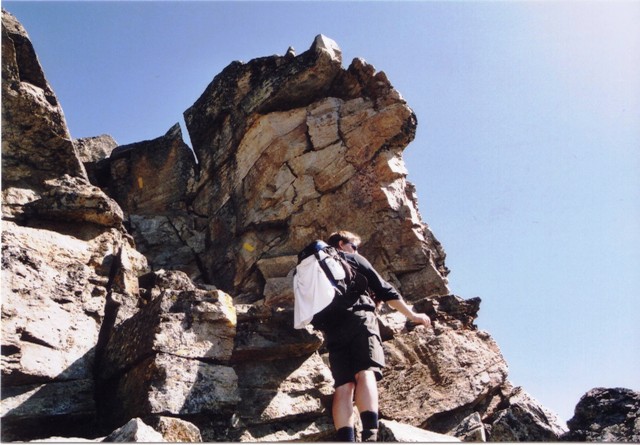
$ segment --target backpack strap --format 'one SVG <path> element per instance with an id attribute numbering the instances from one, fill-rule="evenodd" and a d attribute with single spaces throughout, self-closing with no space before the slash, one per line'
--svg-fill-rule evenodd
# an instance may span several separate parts
<path id="1" fill-rule="evenodd" d="M 330 246 L 322 240 L 315 240 L 306 246 L 303 250 L 299 252 L 298 257 L 298 264 L 308 257 L 315 254 L 321 250 L 328 248 Z"/>

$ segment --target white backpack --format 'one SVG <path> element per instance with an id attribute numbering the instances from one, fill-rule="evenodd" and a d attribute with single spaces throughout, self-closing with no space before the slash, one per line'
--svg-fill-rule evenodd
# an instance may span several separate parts
<path id="1" fill-rule="evenodd" d="M 335 249 L 322 241 L 318 240 L 312 243 L 302 250 L 298 256 L 298 264 L 294 275 L 293 282 L 295 300 L 294 307 L 294 329 L 304 329 L 310 323 L 315 315 L 327 307 L 333 300 L 336 295 L 343 294 L 346 288 L 345 281 L 347 275 Z"/>

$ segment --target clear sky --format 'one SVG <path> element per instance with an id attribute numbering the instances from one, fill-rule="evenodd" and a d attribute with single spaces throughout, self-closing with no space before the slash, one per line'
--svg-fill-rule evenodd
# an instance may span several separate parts
<path id="1" fill-rule="evenodd" d="M 220 71 L 232 61 L 285 53 L 290 45 L 300 53 L 309 48 L 316 34 L 325 34 L 341 45 L 345 68 L 354 57 L 361 57 L 385 73 L 418 115 L 417 137 L 404 152 L 410 180 L 416 184 L 421 214 L 446 249 L 451 291 L 464 298 L 480 296 L 483 301 L 477 323 L 494 336 L 510 367 L 510 382 L 521 386 L 566 422 L 582 394 L 595 386 L 640 388 L 640 2 L 563 2 L 189 2 L 41 2 L 3 1 L 3 7 L 16 15 L 28 31 L 47 76 L 62 105 L 73 138 L 109 134 L 122 144 L 160 137 L 177 122 Z"/>

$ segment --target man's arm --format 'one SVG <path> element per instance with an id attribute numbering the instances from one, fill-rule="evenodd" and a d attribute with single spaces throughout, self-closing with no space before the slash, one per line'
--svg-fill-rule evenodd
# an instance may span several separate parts
<path id="1" fill-rule="evenodd" d="M 395 300 L 390 300 L 386 302 L 389 306 L 403 314 L 406 318 L 415 323 L 425 325 L 423 326 L 428 327 L 431 325 L 431 321 L 429 317 L 425 314 L 421 313 L 416 313 L 407 305 L 403 299 L 399 299 Z"/>
<path id="2" fill-rule="evenodd" d="M 358 272 L 362 273 L 367 279 L 368 284 L 371 289 L 375 293 L 376 297 L 384 301 L 400 299 L 402 298 L 398 291 L 389 283 L 383 279 L 366 258 L 361 255 L 356 253 L 357 254 L 347 254 L 346 258 L 352 261 L 357 268 Z"/>
<path id="3" fill-rule="evenodd" d="M 386 302 L 392 308 L 400 312 L 411 321 L 418 324 L 422 324 L 426 327 L 431 326 L 431 320 L 426 314 L 416 313 L 406 304 L 397 290 L 382 278 L 365 257 L 356 253 L 357 254 L 348 254 L 345 256 L 358 264 L 358 270 L 362 272 L 367 278 L 369 285 L 379 298 Z"/>

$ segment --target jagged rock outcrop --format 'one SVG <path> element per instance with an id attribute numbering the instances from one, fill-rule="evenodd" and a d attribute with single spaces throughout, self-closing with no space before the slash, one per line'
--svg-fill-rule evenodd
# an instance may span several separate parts
<path id="1" fill-rule="evenodd" d="M 451 419 L 453 413 L 461 409 L 471 412 L 486 399 L 490 397 L 506 383 L 507 373 L 507 366 L 497 346 L 486 332 L 474 330 L 457 330 L 442 326 L 436 320 L 434 331 L 430 332 L 420 328 L 385 342 L 385 356 L 389 358 L 388 381 L 381 392 L 381 412 L 383 416 L 439 432 L 446 432 L 448 428 L 442 428 L 443 421 L 441 413 L 447 413 L 447 420 Z"/>
<path id="2" fill-rule="evenodd" d="M 122 228 L 123 214 L 119 206 L 96 186 L 90 184 L 69 135 L 61 108 L 42 71 L 25 30 L 13 16 L 2 11 L 2 191 L 3 195 L 2 262 L 2 440 L 29 438 L 35 431 L 41 437 L 72 432 L 91 435 L 96 416 L 94 364 L 100 344 L 109 324 L 121 322 L 136 311 L 139 276 L 147 268 L 146 258 L 135 250 L 131 236 Z M 110 309 L 117 306 L 117 313 Z"/>
<path id="3" fill-rule="evenodd" d="M 21 221 L 26 219 L 49 220 L 69 220 L 94 223 L 109 227 L 119 226 L 122 221 L 122 210 L 98 188 L 89 183 L 85 169 L 78 156 L 68 131 L 62 109 L 43 72 L 27 34 L 20 22 L 3 13 L 2 40 L 2 127 L 2 176 L 3 218 Z"/>
<path id="4" fill-rule="evenodd" d="M 15 18 L 3 13 L 2 31 L 2 164 L 3 218 L 15 218 L 20 217 L 26 205 L 36 201 L 52 188 L 48 181 L 57 179 L 66 174 L 75 177 L 82 178 L 86 177 L 83 165 L 75 154 L 75 149 L 70 137 L 62 109 L 42 70 L 33 47 L 24 28 Z"/>
<path id="5" fill-rule="evenodd" d="M 501 441 L 508 442 L 517 441 L 522 442 L 545 441 L 556 441 L 566 431 L 558 423 L 555 415 L 543 407 L 532 397 L 521 388 L 517 387 L 505 394 L 496 410 L 489 418 L 488 435 L 492 441 Z"/>
<path id="6" fill-rule="evenodd" d="M 575 409 L 574 417 L 567 422 L 570 431 L 563 436 L 561 440 L 574 442 L 578 441 L 599 442 L 631 442 L 636 443 L 640 442 L 640 392 L 625 388 L 594 388 L 586 393 L 580 400 Z"/>
<path id="7" fill-rule="evenodd" d="M 195 168 L 195 160 L 189 147 L 184 143 L 179 125 L 175 124 L 165 135 L 153 140 L 120 146 L 111 151 L 108 164 L 109 173 L 104 184 L 99 184 L 108 190 L 110 194 L 128 215 L 145 215 L 160 216 L 168 213 L 172 214 L 186 209 L 190 184 L 194 180 Z"/>
<path id="8" fill-rule="evenodd" d="M 294 58 L 274 56 L 253 60 L 245 64 L 234 62 L 219 74 L 192 107 L 185 112 L 185 119 L 200 166 L 200 177 L 195 186 L 193 211 L 209 218 L 205 255 L 201 256 L 205 269 L 220 287 L 251 302 L 261 294 L 264 280 L 256 266 L 261 259 L 296 254 L 311 238 L 325 236 L 336 224 L 336 215 L 340 215 L 340 224 L 359 233 L 364 238 L 363 252 L 399 286 L 405 284 L 404 294 L 424 295 L 447 293 L 444 253 L 428 228 L 420 219 L 412 186 L 408 184 L 401 151 L 415 136 L 416 116 L 383 74 L 359 58 L 343 70 L 340 48 L 327 37 L 318 36 L 309 50 Z M 383 234 L 393 233 L 395 243 L 386 243 Z"/>
<path id="9" fill-rule="evenodd" d="M 413 186 L 407 180 L 401 152 L 414 137 L 417 121 L 413 112 L 384 75 L 359 58 L 344 70 L 338 44 L 320 35 L 308 51 L 229 64 L 184 114 L 197 162 L 176 125 L 158 139 L 117 147 L 109 136 L 72 141 L 62 111 L 42 72 L 27 35 L 15 18 L 3 11 L 3 101 L 2 440 L 29 440 L 53 435 L 97 439 L 128 423 L 133 437 L 147 425 L 160 432 L 170 423 L 179 434 L 163 440 L 250 441 L 330 440 L 333 432 L 330 409 L 333 382 L 324 355 L 322 334 L 293 328 L 292 272 L 298 251 L 311 240 L 343 227 L 362 235 L 362 251 L 417 309 L 434 318 L 434 329 L 412 328 L 397 313 L 381 312 L 380 319 L 389 366 L 381 384 L 382 416 L 401 432 L 428 429 L 437 433 L 492 440 L 540 440 L 558 437 L 557 422 L 521 389 L 512 387 L 507 378 L 507 366 L 491 336 L 474 325 L 481 301 L 449 295 L 444 251 L 420 215 Z"/>

